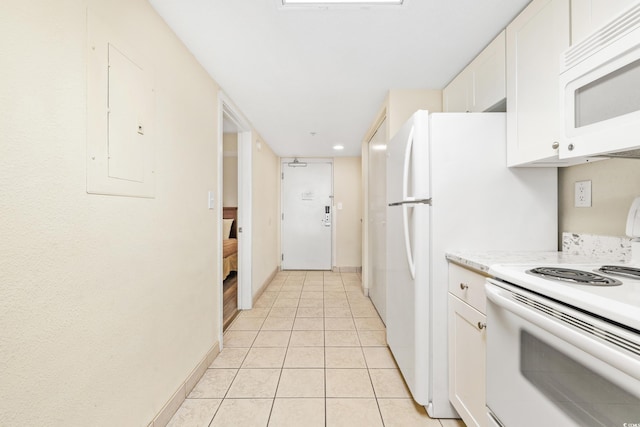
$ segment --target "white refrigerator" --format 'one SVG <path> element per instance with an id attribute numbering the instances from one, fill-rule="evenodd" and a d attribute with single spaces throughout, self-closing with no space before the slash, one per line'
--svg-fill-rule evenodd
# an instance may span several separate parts
<path id="1" fill-rule="evenodd" d="M 506 122 L 504 113 L 430 113 L 421 110 L 416 112 L 387 145 L 387 316 L 387 342 L 416 402 L 424 406 L 431 417 L 445 418 L 458 416 L 448 400 L 447 321 L 448 264 L 444 254 L 449 251 L 526 250 L 557 250 L 557 168 L 506 168 Z"/>

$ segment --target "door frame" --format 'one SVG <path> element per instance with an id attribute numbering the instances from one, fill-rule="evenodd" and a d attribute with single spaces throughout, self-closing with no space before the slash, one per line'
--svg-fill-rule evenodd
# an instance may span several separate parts
<path id="1" fill-rule="evenodd" d="M 280 205 L 281 218 L 280 225 L 280 250 L 281 254 L 280 265 L 280 269 L 283 270 L 282 263 L 282 259 L 284 252 L 283 244 L 284 240 L 284 228 L 282 224 L 284 216 L 284 196 L 283 179 L 284 175 L 285 165 L 297 159 L 301 162 L 308 163 L 329 163 L 331 166 L 331 225 L 332 229 L 331 244 L 331 271 L 336 267 L 336 234 L 337 226 L 336 221 L 337 217 L 335 212 L 334 183 L 335 168 L 333 158 L 318 158 L 284 157 L 280 159 L 280 174 L 281 178 Z"/>
<path id="2" fill-rule="evenodd" d="M 238 205 L 237 216 L 238 260 L 238 310 L 251 309 L 253 301 L 252 282 L 252 164 L 253 132 L 249 122 L 226 94 L 221 89 L 218 93 L 218 134 L 217 151 L 218 155 L 217 174 L 217 191 L 216 204 L 219 208 L 218 223 L 218 235 L 222 236 L 223 178 L 223 153 L 224 116 L 238 128 Z M 222 237 L 218 243 L 219 256 L 217 261 L 218 267 L 217 282 L 220 286 L 219 299 L 219 336 L 220 350 L 223 345 L 223 320 Z"/>
<path id="3" fill-rule="evenodd" d="M 372 255 L 369 250 L 369 221 L 370 221 L 368 208 L 369 204 L 369 145 L 372 139 L 384 121 L 388 119 L 388 111 L 386 103 L 379 110 L 373 123 L 367 131 L 361 145 L 361 163 L 363 190 L 363 204 L 362 208 L 364 225 L 362 231 L 362 289 L 365 296 L 369 296 L 369 287 L 371 274 L 372 262 Z M 387 130 L 385 138 L 388 142 L 389 139 L 389 129 L 387 126 Z"/>

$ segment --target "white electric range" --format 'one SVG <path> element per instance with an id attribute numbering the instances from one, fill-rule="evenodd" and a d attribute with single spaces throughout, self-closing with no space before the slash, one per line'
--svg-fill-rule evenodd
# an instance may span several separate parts
<path id="1" fill-rule="evenodd" d="M 491 266 L 489 274 L 510 283 L 546 297 L 577 308 L 633 329 L 640 332 L 640 268 L 620 263 L 594 264 L 500 264 Z M 550 269 L 549 276 L 536 275 L 533 271 L 542 268 Z M 550 276 L 555 272 L 559 272 L 562 277 L 557 280 Z"/>
<path id="2" fill-rule="evenodd" d="M 500 264 L 491 266 L 486 286 L 487 300 L 487 421 L 489 426 L 530 427 L 543 425 L 564 426 L 640 426 L 640 270 L 621 276 L 612 275 L 608 270 L 598 271 L 604 264 Z M 586 279 L 593 279 L 597 284 L 580 283 Z M 550 273 L 559 273 L 560 278 L 549 277 Z M 628 267 L 623 264 L 607 264 Z"/>

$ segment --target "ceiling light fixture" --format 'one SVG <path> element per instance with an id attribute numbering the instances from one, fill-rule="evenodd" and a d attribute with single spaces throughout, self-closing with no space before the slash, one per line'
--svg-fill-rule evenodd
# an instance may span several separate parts
<path id="1" fill-rule="evenodd" d="M 337 144 L 339 145 L 335 145 L 334 144 L 333 149 L 338 151 L 340 150 L 343 150 L 345 146 Z"/>
<path id="2" fill-rule="evenodd" d="M 360 7 L 365 6 L 401 6 L 408 0 L 281 0 L 282 6 L 302 6 L 319 7 L 342 6 L 356 6 Z"/>

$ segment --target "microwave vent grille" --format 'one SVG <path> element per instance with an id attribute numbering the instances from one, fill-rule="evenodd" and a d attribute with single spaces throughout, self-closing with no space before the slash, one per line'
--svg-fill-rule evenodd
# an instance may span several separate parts
<path id="1" fill-rule="evenodd" d="M 563 70 L 566 70 L 576 65 L 613 42 L 640 27 L 640 4 L 637 4 L 626 12 L 581 42 L 568 49 L 563 55 Z"/>

